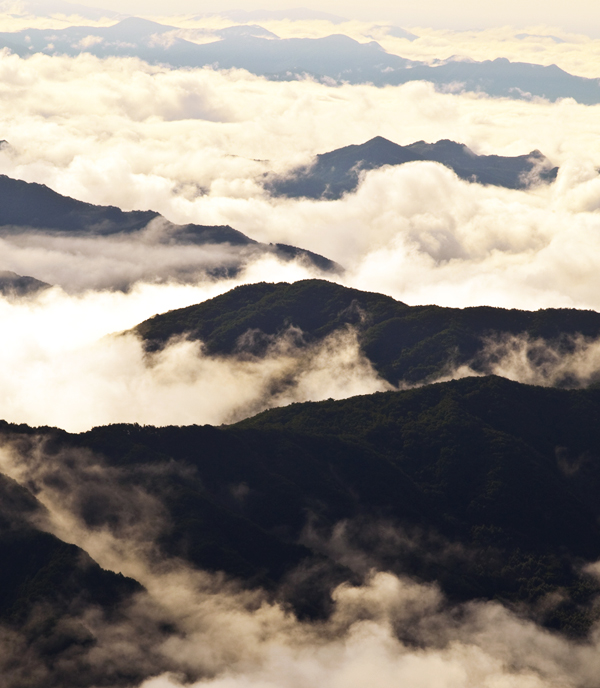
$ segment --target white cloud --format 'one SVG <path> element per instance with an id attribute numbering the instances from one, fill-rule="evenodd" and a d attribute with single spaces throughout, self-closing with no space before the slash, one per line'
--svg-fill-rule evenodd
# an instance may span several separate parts
<path id="1" fill-rule="evenodd" d="M 0 173 L 47 184 L 58 191 L 91 202 L 116 205 L 124 209 L 153 208 L 178 223 L 229 224 L 258 240 L 295 244 L 335 259 L 348 267 L 347 284 L 385 292 L 412 303 L 424 301 L 457 306 L 484 303 L 531 308 L 550 305 L 599 308 L 597 232 L 600 183 L 595 167 L 600 159 L 599 109 L 566 100 L 555 103 L 514 101 L 473 95 L 441 94 L 423 82 L 379 89 L 368 86 L 329 87 L 308 81 L 273 83 L 240 71 L 176 70 L 149 66 L 132 59 L 98 60 L 88 55 L 74 59 L 34 56 L 27 60 L 5 54 L 0 57 L 0 88 L 3 101 L 0 129 L 12 146 L 0 151 Z M 541 148 L 561 170 L 557 183 L 525 193 L 467 184 L 439 165 L 423 163 L 369 173 L 358 193 L 335 202 L 270 200 L 259 184 L 267 169 L 283 171 L 310 158 L 312 154 L 363 141 L 378 134 L 400 143 L 448 138 L 466 143 L 478 153 L 514 155 Z M 126 244 L 120 261 L 108 241 L 97 247 L 98 288 L 118 279 L 121 262 L 134 261 L 139 279 L 147 279 L 153 269 L 164 275 L 183 259 L 175 249 L 162 252 Z M 4 267 L 52 281 L 52 270 L 35 273 L 51 254 L 74 255 L 66 242 L 47 242 L 45 259 L 40 257 L 41 246 L 24 247 L 24 240 L 5 239 Z M 81 242 L 82 266 L 93 259 Z"/>
<path id="2" fill-rule="evenodd" d="M 480 96 L 436 93 L 430 84 L 416 83 L 381 89 L 365 86 L 331 88 L 308 81 L 275 84 L 239 71 L 170 70 L 131 60 L 34 56 L 27 60 L 6 54 L 0 55 L 1 131 L 11 146 L 0 151 L 0 172 L 43 184 L 86 201 L 132 208 L 152 208 L 179 223 L 229 224 L 259 241 L 295 244 L 340 261 L 348 271 L 335 279 L 351 286 L 386 293 L 406 302 L 462 306 L 482 304 L 527 308 L 566 306 L 600 308 L 600 178 L 594 169 L 600 158 L 599 108 L 582 106 L 568 100 L 556 103 L 495 100 Z M 135 237 L 75 238 L 25 234 L 2 237 L 0 267 L 62 286 L 72 297 L 55 290 L 28 304 L 2 302 L 3 321 L 11 335 L 4 344 L 7 360 L 0 418 L 76 428 L 118 420 L 161 423 L 220 422 L 238 413 L 232 399 L 240 393 L 246 410 L 264 408 L 263 393 L 291 362 L 278 354 L 268 365 L 248 365 L 241 372 L 230 363 L 207 361 L 189 345 L 181 342 L 149 369 L 135 341 L 102 339 L 105 334 L 130 327 L 152 314 L 202 300 L 243 282 L 293 280 L 314 276 L 308 267 L 267 257 L 250 263 L 236 279 L 212 283 L 204 271 L 232 258 L 229 247 L 187 247 L 160 244 L 150 230 Z M 400 143 L 447 138 L 465 142 L 481 153 L 520 154 L 539 147 L 562 167 L 556 183 L 526 192 L 469 184 L 436 163 L 418 163 L 368 172 L 357 192 L 334 202 L 270 199 L 260 188 L 261 175 L 268 169 L 285 170 L 318 152 L 383 135 Z M 380 388 L 381 382 L 363 367 L 354 345 L 342 348 L 338 363 L 348 351 L 359 382 L 324 377 L 320 356 L 315 353 L 306 374 L 295 367 L 293 390 L 275 392 L 272 403 L 346 395 Z M 209 409 L 198 396 L 200 377 L 212 391 L 220 374 L 232 383 L 216 396 L 221 400 Z M 59 340 L 44 342 L 40 333 L 58 328 L 48 323 L 61 323 Z M 126 295 L 103 292 L 133 284 L 139 285 Z M 158 400 L 179 397 L 186 402 L 161 405 Z M 172 283 L 172 277 L 189 281 L 191 287 Z M 34 389 L 44 390 L 32 403 Z"/>
<path id="3" fill-rule="evenodd" d="M 205 356 L 199 343 L 176 341 L 158 354 L 146 355 L 139 339 L 131 335 L 111 337 L 109 333 L 131 327 L 155 312 L 167 310 L 171 304 L 194 303 L 240 282 L 189 287 L 171 285 L 139 287 L 129 294 L 89 292 L 81 297 L 68 297 L 56 289 L 45 292 L 37 300 L 16 302 L 0 301 L 0 312 L 5 334 L 0 347 L 3 364 L 0 370 L 0 419 L 34 425 L 52 425 L 75 431 L 115 422 L 135 422 L 154 425 L 208 423 L 217 425 L 247 417 L 265 409 L 298 401 L 340 398 L 389 389 L 360 351 L 355 335 L 351 330 L 335 333 L 317 345 L 298 347 L 293 333 L 284 333 L 272 342 L 264 358 L 217 358 Z"/>

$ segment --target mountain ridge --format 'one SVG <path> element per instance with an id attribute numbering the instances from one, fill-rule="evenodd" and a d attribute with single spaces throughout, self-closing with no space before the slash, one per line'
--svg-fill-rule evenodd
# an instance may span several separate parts
<path id="1" fill-rule="evenodd" d="M 525 155 L 510 157 L 494 155 L 477 155 L 465 145 L 444 139 L 432 144 L 420 141 L 404 146 L 400 145 L 378 135 L 363 144 L 352 145 L 317 155 L 311 165 L 294 169 L 283 176 L 267 178 L 265 188 L 273 195 L 278 196 L 338 199 L 345 194 L 356 190 L 361 178 L 361 173 L 387 165 L 401 165 L 409 162 L 424 161 L 438 162 L 453 170 L 460 178 L 473 182 L 502 186 L 511 189 L 526 189 L 537 183 L 554 181 L 558 171 L 538 149 Z"/>
<path id="2" fill-rule="evenodd" d="M 201 245 L 226 244 L 238 251 L 236 264 L 215 267 L 216 276 L 224 271 L 230 276 L 251 258 L 271 254 L 285 261 L 300 259 L 324 272 L 340 272 L 344 268 L 327 258 L 306 250 L 281 244 L 266 244 L 258 242 L 229 226 L 208 226 L 193 224 L 177 225 L 168 221 L 157 212 L 149 210 L 124 211 L 114 206 L 94 205 L 59 194 L 43 184 L 27 182 L 0 174 L 0 236 L 8 236 L 25 233 L 35 233 L 86 237 L 143 236 L 143 230 L 154 225 L 155 231 L 151 240 L 160 244 Z"/>
<path id="3" fill-rule="evenodd" d="M 532 370 L 543 370 L 548 363 L 548 350 L 568 355 L 577 348 L 577 336 L 588 342 L 600 338 L 600 313 L 571 309 L 547 309 L 536 311 L 510 310 L 492 307 L 446 308 L 434 305 L 410 306 L 384 295 L 350 288 L 328 281 L 315 279 L 286 283 L 262 283 L 243 285 L 203 303 L 157 315 L 136 326 L 132 331 L 140 337 L 148 351 L 160 351 L 174 336 L 203 341 L 205 355 L 213 356 L 268 356 L 273 337 L 282 336 L 291 326 L 299 329 L 297 344 L 300 348 L 310 346 L 337 331 L 352 327 L 357 332 L 360 349 L 381 376 L 394 386 L 399 383 L 424 384 L 463 365 L 470 365 L 473 373 L 486 374 L 492 372 L 500 351 L 487 351 L 487 342 L 507 343 L 510 352 L 510 337 L 521 338 L 521 342 L 532 342 L 529 360 Z M 600 370 L 584 381 L 569 377 L 568 371 L 554 384 L 570 386 L 600 382 Z"/>
<path id="4" fill-rule="evenodd" d="M 366 576 L 370 567 L 437 583 L 451 600 L 496 599 L 554 629 L 573 635 L 585 635 L 595 617 L 592 602 L 600 587 L 584 570 L 584 563 L 600 557 L 600 508 L 594 496 L 600 488 L 600 390 L 543 389 L 491 376 L 444 382 L 406 391 L 378 393 L 339 401 L 309 402 L 271 410 L 232 426 L 155 427 L 123 424 L 100 427 L 79 434 L 0 423 L 1 437 L 19 441 L 23 451 L 35 439 L 54 473 L 70 475 L 71 497 L 77 505 L 77 465 L 60 459 L 82 449 L 95 458 L 96 471 L 108 470 L 121 478 L 111 488 L 116 498 L 122 488 L 148 494 L 168 511 L 171 528 L 157 541 L 164 556 L 181 557 L 194 566 L 238 577 L 249 586 L 265 586 L 283 603 L 312 618 L 328 614 L 328 595 L 337 584 Z M 327 544 L 342 524 L 349 553 L 355 551 L 366 568 L 347 566 Z M 95 499 L 85 513 L 98 526 L 119 516 Z"/>
<path id="5" fill-rule="evenodd" d="M 600 85 L 597 80 L 571 75 L 555 65 L 549 67 L 530 63 L 510 62 L 506 57 L 478 62 L 459 59 L 431 65 L 388 53 L 375 43 L 360 43 L 348 37 L 299 38 L 282 39 L 249 34 L 245 35 L 200 31 L 203 40 L 210 34 L 220 39 L 209 43 L 195 43 L 178 36 L 176 27 L 145 24 L 139 18 L 131 17 L 110 27 L 78 27 L 49 31 L 32 29 L 10 33 L 0 33 L 0 46 L 9 47 L 23 57 L 35 53 L 77 55 L 85 51 L 99 57 L 136 57 L 152 64 L 167 64 L 174 68 L 212 66 L 222 69 L 240 68 L 273 80 L 294 80 L 308 76 L 326 83 L 371 83 L 376 86 L 397 85 L 417 80 L 431 81 L 441 91 L 450 88 L 516 99 L 546 98 L 552 101 L 568 97 L 584 104 L 600 103 Z M 101 40 L 85 42 L 90 36 Z M 159 39 L 169 33 L 169 41 Z"/>

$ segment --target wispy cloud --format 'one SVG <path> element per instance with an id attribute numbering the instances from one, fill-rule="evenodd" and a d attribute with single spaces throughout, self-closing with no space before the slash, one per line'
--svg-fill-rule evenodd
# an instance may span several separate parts
<path id="1" fill-rule="evenodd" d="M 169 688 L 183 684 L 218 688 L 257 687 L 307 688 L 316 684 L 330 687 L 384 685 L 438 685 L 449 688 L 508 685 L 523 688 L 593 688 L 599 669 L 597 628 L 586 641 L 572 641 L 537 626 L 495 602 L 450 603 L 436 587 L 374 569 L 367 571 L 361 585 L 342 584 L 333 591 L 333 610 L 328 620 L 301 622 L 258 590 L 248 590 L 223 577 L 192 569 L 182 561 L 161 557 L 152 543 L 169 524 L 158 503 L 122 478 L 123 469 L 108 469 L 100 457 L 79 449 L 59 449 L 54 442 L 51 456 L 46 452 L 42 435 L 5 443 L 0 452 L 0 469 L 36 489 L 37 497 L 46 506 L 45 528 L 86 549 L 103 567 L 136 577 L 147 590 L 122 612 L 119 623 L 107 621 L 93 610 L 77 620 L 97 638 L 94 645 L 60 661 L 54 672 L 81 667 L 81 675 L 97 680 L 109 668 L 116 675 L 125 671 L 148 677 L 144 688 Z M 93 495 L 106 509 L 106 519 L 87 523 L 85 505 Z M 18 634 L 5 632 L 0 635 L 4 657 L 13 658 L 20 647 Z M 45 680 L 54 675 L 35 648 L 29 648 L 29 662 Z"/>

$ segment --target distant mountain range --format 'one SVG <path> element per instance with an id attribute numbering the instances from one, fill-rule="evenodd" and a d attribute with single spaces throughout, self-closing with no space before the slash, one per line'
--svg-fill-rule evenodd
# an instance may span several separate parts
<path id="1" fill-rule="evenodd" d="M 233 274 L 249 261 L 261 255 L 272 254 L 283 260 L 292 260 L 298 258 L 325 272 L 338 271 L 343 269 L 332 261 L 312 252 L 283 244 L 265 244 L 257 242 L 229 226 L 179 225 L 172 224 L 155 211 L 124 211 L 112 206 L 98 206 L 76 200 L 57 193 L 44 185 L 16 180 L 0 174 L 0 237 L 26 233 L 40 233 L 60 236 L 103 237 L 118 235 L 136 236 L 154 222 L 153 240 L 159 243 L 197 246 L 226 245 L 233 248 L 233 255 L 228 264 L 214 266 L 215 274 Z"/>
<path id="2" fill-rule="evenodd" d="M 344 35 L 336 35 L 315 39 L 303 38 L 281 39 L 259 26 L 251 25 L 237 26 L 216 31 L 194 30 L 199 42 L 193 42 L 194 31 L 163 25 L 144 19 L 129 17 L 111 27 L 73 27 L 49 30 L 30 29 L 9 33 L 0 33 L 0 47 L 6 47 L 23 56 L 35 53 L 75 55 L 85 52 L 101 57 L 118 56 L 138 57 L 153 64 L 160 63 L 176 67 L 199 67 L 211 65 L 221 69 L 239 68 L 277 80 L 292 80 L 307 75 L 327 83 L 372 83 L 378 86 L 400 84 L 416 80 L 431 81 L 441 90 L 482 92 L 494 96 L 517 98 L 543 97 L 552 101 L 568 97 L 585 104 L 600 103 L 600 80 L 571 75 L 555 65 L 547 66 L 515 62 L 502 58 L 480 62 L 458 59 L 451 59 L 432 65 L 410 60 L 388 53 L 376 42 L 360 43 Z"/>
<path id="3" fill-rule="evenodd" d="M 555 353 L 567 355 L 574 350 L 574 339 L 579 336 L 593 340 L 600 337 L 600 313 L 571 309 L 546 309 L 533 312 L 490 307 L 446 308 L 432 305 L 409 306 L 384 295 L 356 290 L 322 280 L 304 280 L 293 283 L 264 283 L 244 285 L 200 304 L 155 316 L 134 328 L 149 350 L 159 350 L 174 336 L 203 341 L 205 354 L 223 356 L 265 356 L 274 336 L 281 335 L 291 327 L 298 327 L 303 335 L 298 340 L 300 346 L 310 346 L 349 326 L 356 329 L 362 351 L 383 378 L 395 386 L 400 382 L 422 384 L 449 373 L 463 364 L 482 374 L 490 373 L 502 352 L 485 346 L 488 341 L 501 342 L 512 336 L 525 338 L 538 344 L 529 351 L 528 365 L 542 371 L 549 363 L 547 347 L 551 347 Z M 566 371 L 553 382 L 558 385 L 571 386 L 600 382 L 600 370 L 582 381 L 571 371 Z"/>
<path id="4" fill-rule="evenodd" d="M 356 189 L 362 172 L 388 165 L 398 165 L 414 161 L 433 161 L 443 163 L 463 179 L 483 184 L 491 184 L 513 189 L 524 189 L 541 182 L 548 182 L 555 179 L 558 171 L 540 151 L 536 150 L 526 155 L 507 157 L 492 155 L 477 155 L 465 145 L 446 140 L 431 144 L 421 141 L 405 146 L 398 145 L 382 137 L 376 137 L 361 145 L 353 145 L 318 155 L 313 164 L 296 169 L 284 176 L 268 178 L 265 187 L 272 194 L 282 196 L 336 199 Z"/>

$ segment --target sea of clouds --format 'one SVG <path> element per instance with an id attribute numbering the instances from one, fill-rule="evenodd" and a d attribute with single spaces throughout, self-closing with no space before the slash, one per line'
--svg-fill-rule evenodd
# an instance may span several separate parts
<path id="1" fill-rule="evenodd" d="M 310 80 L 276 83 L 240 71 L 220 72 L 211 69 L 171 70 L 130 59 L 99 60 L 86 54 L 74 59 L 36 55 L 26 60 L 7 53 L 0 56 L 1 134 L 9 143 L 0 153 L 0 173 L 46 184 L 57 191 L 85 201 L 131 209 L 155 209 L 175 223 L 228 224 L 258 240 L 293 244 L 325 255 L 346 267 L 345 284 L 383 292 L 412 304 L 428 302 L 458 306 L 484 304 L 529 308 L 552 306 L 598 308 L 598 208 L 600 201 L 598 106 L 584 106 L 567 99 L 556 103 L 494 99 L 478 94 L 443 94 L 420 82 L 394 87 L 349 86 L 329 87 Z M 478 154 L 519 155 L 540 148 L 560 170 L 556 183 L 524 192 L 470 184 L 436 163 L 419 163 L 369 172 L 357 192 L 337 201 L 271 199 L 261 187 L 265 172 L 281 173 L 310 160 L 314 154 L 365 141 L 378 134 L 402 144 L 446 138 L 465 143 Z M 2 267 L 70 289 L 79 282 L 68 274 L 78 267 L 83 275 L 106 253 L 105 271 L 115 270 L 111 241 L 95 243 L 92 250 L 51 243 L 48 239 L 4 239 Z M 139 257 L 144 247 L 133 244 L 120 250 L 122 262 L 130 258 L 135 267 L 161 257 Z M 173 258 L 166 250 L 159 252 L 167 265 Z"/>
<path id="2" fill-rule="evenodd" d="M 397 87 L 328 86 L 311 81 L 272 82 L 240 70 L 190 69 L 175 70 L 130 59 L 33 55 L 26 60 L 6 51 L 0 54 L 0 136 L 8 142 L 0 151 L 0 174 L 47 185 L 58 192 L 87 202 L 158 211 L 173 223 L 228 224 L 258 241 L 287 243 L 320 253 L 344 265 L 345 273 L 329 277 L 348 286 L 385 293 L 410 304 L 434 303 L 446 306 L 490 305 L 531 309 L 543 307 L 600 308 L 600 106 L 585 106 L 568 99 L 556 102 L 495 99 L 480 94 L 438 93 L 430 84 L 417 82 Z M 3 299 L 3 368 L 0 418 L 77 429 L 119 420 L 153 423 L 225 422 L 286 401 L 337 397 L 387 388 L 362 358 L 355 339 L 347 337 L 339 350 L 345 374 L 327 376 L 314 350 L 309 357 L 278 348 L 263 362 L 207 361 L 199 346 L 179 341 L 151 361 L 134 337 L 105 337 L 129 328 L 157 312 L 197 303 L 245 282 L 293 280 L 323 275 L 304 263 L 281 263 L 270 255 L 249 263 L 235 278 L 216 280 L 209 269 L 231 259 L 228 246 L 176 246 L 156 242 L 151 228 L 137 237 L 55 237 L 32 233 L 6 235 L 0 239 L 0 268 L 49 282 L 55 289 L 24 300 Z M 519 155 L 540 148 L 560 170 L 555 183 L 520 191 L 469 183 L 438 163 L 420 162 L 367 172 L 356 192 L 336 201 L 271 198 L 261 186 L 267 172 L 285 173 L 318 153 L 365 141 L 378 134 L 401 144 L 446 138 L 465 143 L 479 154 Z M 280 390 L 291 364 L 295 382 L 314 364 L 313 382 Z M 504 361 L 497 371 L 517 369 Z"/>
<path id="3" fill-rule="evenodd" d="M 367 85 L 329 87 L 309 79 L 277 84 L 238 70 L 168 69 L 134 60 L 33 56 L 26 60 L 4 51 L 0 56 L 0 137 L 10 142 L 0 152 L 0 172 L 89 202 L 158 211 L 175 223 L 228 224 L 260 241 L 289 243 L 324 254 L 347 268 L 336 280 L 350 286 L 385 293 L 411 304 L 432 303 L 449 306 L 490 305 L 531 309 L 550 307 L 600 308 L 600 107 L 561 101 L 491 99 L 481 94 L 439 93 L 426 82 L 378 89 Z M 143 688 L 172 688 L 188 677 L 197 688 L 361 688 L 372 685 L 423 688 L 590 688 L 598 686 L 600 630 L 583 643 L 555 636 L 495 603 L 449 604 L 438 589 L 373 570 L 362 586 L 342 586 L 335 591 L 335 611 L 329 621 L 302 623 L 272 601 L 176 562 L 154 561 L 152 503 L 142 519 L 149 528 L 90 531 L 43 473 L 57 466 L 23 459 L 16 449 L 2 448 L 1 470 L 23 482 L 38 481 L 38 497 L 48 509 L 47 529 L 85 548 L 102 566 L 137 578 L 147 590 L 128 611 L 128 621 L 116 628 L 91 614 L 84 620 L 101 640 L 89 658 L 90 666 L 146 666 L 152 677 Z M 0 299 L 0 419 L 81 430 L 111 421 L 168 424 L 229 422 L 273 405 L 389 389 L 362 355 L 351 329 L 301 351 L 283 334 L 263 361 L 206 358 L 200 344 L 179 340 L 160 353 L 149 356 L 135 336 L 118 334 L 156 313 L 203 301 L 244 282 L 295 280 L 318 275 L 303 263 L 281 263 L 271 256 L 253 262 L 234 278 L 218 280 L 197 269 L 187 283 L 169 278 L 172 271 L 214 262 L 202 247 L 161 246 L 142 240 L 109 238 L 71 239 L 23 235 L 0 239 L 0 268 L 35 277 L 56 286 L 34 297 Z M 556 183 L 521 192 L 469 184 L 438 164 L 420 163 L 368 172 L 356 193 L 335 201 L 271 199 L 261 188 L 264 173 L 290 170 L 320 152 L 365 141 L 378 134 L 401 144 L 447 138 L 465 143 L 479 154 L 519 155 L 540 148 L 560 170 Z M 587 76 L 598 76 L 598 41 L 562 35 L 563 44 L 545 36 L 519 40 L 508 30 L 469 35 L 421 29 L 418 41 L 395 40 L 376 27 L 342 26 L 358 39 L 369 31 L 387 48 L 414 59 L 444 58 L 457 53 L 480 59 L 499 56 L 558 64 Z M 578 371 L 584 383 L 600 366 L 597 344 L 580 341 L 569 358 L 532 372 L 526 352 L 541 344 L 521 339 L 487 343 L 502 375 L 539 384 L 551 384 L 557 373 Z M 4 677 L 10 677 L 28 650 L 5 628 L 1 635 Z M 325 35 L 327 23 L 265 23 L 279 35 Z M 73 495 L 96 464 L 78 461 L 76 473 L 62 475 Z M 168 639 L 151 631 L 160 623 L 171 623 L 179 632 Z M 3 17 L 4 27 L 23 28 L 27 19 Z M 64 18 L 38 20 L 43 26 L 69 24 Z M 182 19 L 177 26 L 192 28 L 199 23 Z"/>

